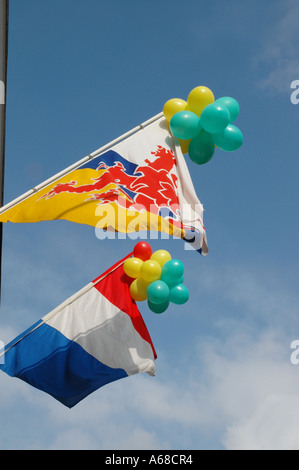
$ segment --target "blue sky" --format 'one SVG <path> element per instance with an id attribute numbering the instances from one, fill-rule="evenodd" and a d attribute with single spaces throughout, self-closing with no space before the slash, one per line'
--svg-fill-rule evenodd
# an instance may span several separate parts
<path id="1" fill-rule="evenodd" d="M 70 0 L 43 2 L 36 0 L 10 0 L 5 187 L 5 203 L 161 111 L 165 102 L 172 97 L 186 98 L 193 87 L 204 84 L 218 97 L 231 96 L 238 100 L 241 112 L 236 122 L 244 134 L 244 145 L 233 154 L 217 150 L 209 164 L 199 166 L 186 159 L 197 194 L 205 209 L 204 217 L 210 252 L 206 258 L 185 250 L 181 240 L 157 240 L 151 242 L 153 249 L 165 248 L 185 264 L 185 282 L 191 292 L 188 304 L 169 309 L 162 315 L 154 315 L 143 302 L 140 308 L 158 354 L 156 378 L 141 374 L 114 383 L 97 391 L 70 411 L 51 398 L 17 379 L 0 374 L 0 449 L 299 449 L 299 368 L 290 363 L 290 343 L 299 337 L 298 296 L 298 136 L 299 106 L 290 103 L 291 81 L 299 79 L 298 46 L 299 7 L 296 1 L 286 0 L 233 1 L 169 0 L 146 2 L 128 1 Z M 133 249 L 134 240 L 97 240 L 94 228 L 61 221 L 4 225 L 2 293 L 0 323 L 0 339 L 6 343 Z"/>

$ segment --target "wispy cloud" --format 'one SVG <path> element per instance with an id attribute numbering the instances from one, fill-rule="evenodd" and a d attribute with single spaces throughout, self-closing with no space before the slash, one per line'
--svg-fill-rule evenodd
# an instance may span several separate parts
<path id="1" fill-rule="evenodd" d="M 295 448 L 299 417 L 293 407 L 298 408 L 299 368 L 290 364 L 290 338 L 290 332 L 299 331 L 297 316 L 298 295 L 273 267 L 241 265 L 221 266 L 212 263 L 202 268 L 196 280 L 190 268 L 186 270 L 186 284 L 194 294 L 180 318 L 175 308 L 164 317 L 155 316 L 147 323 L 157 325 L 158 346 L 157 373 L 155 378 L 139 375 L 121 380 L 100 389 L 71 410 L 66 409 L 52 398 L 17 379 L 0 374 L 1 417 L 13 431 L 15 448 L 58 449 L 195 449 L 203 448 L 256 449 Z M 45 281 L 39 297 L 49 304 L 53 290 L 47 287 L 54 284 L 59 287 L 61 296 L 72 287 L 65 277 L 56 270 L 56 262 L 51 263 L 51 252 L 47 252 L 44 267 L 30 273 L 32 255 L 13 251 L 7 253 L 7 265 L 11 266 L 11 278 L 21 262 L 29 272 L 20 288 L 25 292 L 41 275 Z M 0 429 L 0 448 L 5 449 L 12 445 L 5 428 Z M 82 261 L 66 253 L 65 258 L 69 258 L 70 268 L 79 272 Z M 64 254 L 58 240 L 53 242 L 53 247 L 60 261 L 64 262 Z M 22 308 L 22 296 L 9 301 L 8 305 Z M 75 250 L 77 242 L 75 235 L 70 241 L 70 254 Z M 169 338 L 170 330 L 174 336 L 174 348 Z M 6 335 L 13 331 L 6 331 L 7 320 L 2 326 Z M 108 253 L 104 263 L 116 254 Z M 79 275 L 73 278 L 82 287 Z M 87 281 L 87 271 L 81 275 Z M 46 430 L 41 434 L 41 425 Z M 12 283 L 10 296 L 14 292 Z"/>
<path id="2" fill-rule="evenodd" d="M 264 43 L 259 52 L 254 58 L 254 63 L 259 70 L 262 77 L 259 82 L 260 86 L 272 92 L 289 92 L 291 82 L 299 77 L 299 64 L 298 59 L 299 37 L 298 27 L 299 17 L 299 6 L 297 1 L 289 0 L 280 5 L 283 13 L 277 23 L 267 28 L 267 36 L 264 37 Z"/>
<path id="3" fill-rule="evenodd" d="M 5 400 L 7 410 L 3 415 L 13 409 L 17 414 L 22 407 L 32 411 L 32 418 L 27 418 L 30 446 L 36 448 L 60 449 L 164 449 L 205 448 L 209 445 L 215 448 L 221 448 L 220 441 L 226 449 L 298 449 L 298 411 L 299 398 L 296 393 L 299 383 L 299 371 L 286 360 L 286 352 L 289 346 L 282 336 L 272 330 L 254 337 L 244 334 L 242 338 L 234 334 L 227 337 L 225 342 L 205 342 L 198 340 L 196 352 L 190 359 L 189 366 L 175 371 L 167 370 L 167 363 L 163 364 L 160 379 L 137 376 L 126 379 L 97 391 L 72 410 L 65 409 L 49 397 L 12 379 L 6 383 L 0 377 L 1 389 L 8 390 L 1 398 Z M 47 422 L 47 436 L 41 437 L 33 415 L 38 415 L 40 420 Z M 17 421 L 16 416 L 10 416 L 13 422 Z M 23 445 L 16 441 L 16 446 Z"/>

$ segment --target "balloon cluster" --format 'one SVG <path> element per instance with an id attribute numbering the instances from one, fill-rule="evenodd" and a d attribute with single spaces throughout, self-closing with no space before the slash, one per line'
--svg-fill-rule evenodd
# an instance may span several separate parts
<path id="1" fill-rule="evenodd" d="M 134 247 L 133 257 L 127 258 L 124 263 L 124 272 L 133 280 L 130 285 L 130 294 L 133 300 L 138 301 L 142 301 L 147 300 L 149 308 L 155 313 L 163 313 L 168 307 L 170 302 L 177 304 L 184 304 L 189 298 L 189 292 L 187 288 L 183 283 L 184 265 L 180 260 L 173 259 L 168 251 L 164 250 L 159 250 L 152 252 L 151 246 L 145 242 L 138 242 Z"/>
<path id="2" fill-rule="evenodd" d="M 178 98 L 174 98 L 167 101 L 163 108 L 164 115 L 172 133 L 179 141 L 184 154 L 188 153 L 192 161 L 198 164 L 203 164 L 208 162 L 212 158 L 216 146 L 225 151 L 233 151 L 238 149 L 243 143 L 243 135 L 239 128 L 232 124 L 239 114 L 239 104 L 234 98 L 228 97 L 222 97 L 216 100 L 211 90 L 204 86 L 199 86 L 191 90 L 186 101 Z"/>

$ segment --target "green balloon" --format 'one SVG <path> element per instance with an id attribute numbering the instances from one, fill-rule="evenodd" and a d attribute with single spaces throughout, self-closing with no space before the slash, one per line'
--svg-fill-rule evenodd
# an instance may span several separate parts
<path id="1" fill-rule="evenodd" d="M 239 128 L 231 124 L 229 124 L 223 132 L 218 134 L 213 134 L 213 139 L 216 146 L 225 151 L 234 151 L 241 147 L 243 140 L 243 135 Z"/>
<path id="2" fill-rule="evenodd" d="M 211 134 L 207 133 L 206 131 L 202 130 L 196 137 L 192 139 L 189 145 L 188 149 L 188 153 L 192 161 L 197 164 L 204 164 L 211 160 L 215 150 L 215 145 Z"/>
<path id="3" fill-rule="evenodd" d="M 183 304 L 187 302 L 189 298 L 189 291 L 185 285 L 183 284 L 179 284 L 171 289 L 170 288 L 169 300 L 172 302 L 176 304 Z"/>
<path id="4" fill-rule="evenodd" d="M 211 104 L 210 104 L 204 108 L 200 116 L 200 123 L 202 128 L 206 131 L 210 133 L 216 133 L 220 132 L 225 129 L 225 127 L 229 124 L 230 120 L 230 113 L 227 107 L 222 103 L 217 103 L 217 101 Z"/>
<path id="5" fill-rule="evenodd" d="M 160 304 L 166 302 L 169 298 L 169 287 L 165 282 L 161 280 L 157 280 L 149 284 L 147 288 L 147 296 L 149 301 L 154 304 Z"/>
<path id="6" fill-rule="evenodd" d="M 149 299 L 148 302 L 148 306 L 151 311 L 157 314 L 160 314 L 167 310 L 169 303 L 170 303 L 168 299 L 166 302 L 159 304 L 152 303 Z"/>
<path id="7" fill-rule="evenodd" d="M 239 104 L 234 98 L 230 97 L 222 97 L 218 99 L 214 102 L 217 103 L 223 104 L 228 108 L 230 115 L 230 123 L 231 123 L 238 117 L 240 108 L 239 109 Z"/>
<path id="8" fill-rule="evenodd" d="M 172 117 L 169 124 L 171 132 L 174 136 L 183 140 L 188 140 L 192 138 L 197 135 L 201 128 L 200 123 L 200 118 L 194 113 L 190 111 L 179 111 Z"/>
<path id="9" fill-rule="evenodd" d="M 169 287 L 170 288 L 178 284 L 184 273 L 184 267 L 183 263 L 179 260 L 175 259 L 170 259 L 172 260 L 167 261 L 162 268 L 161 277 L 161 281 L 164 281 Z"/>

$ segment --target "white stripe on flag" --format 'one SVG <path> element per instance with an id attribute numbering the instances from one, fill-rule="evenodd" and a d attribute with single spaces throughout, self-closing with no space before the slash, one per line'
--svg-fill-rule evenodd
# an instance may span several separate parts
<path id="1" fill-rule="evenodd" d="M 153 353 L 150 344 L 142 338 L 133 325 L 130 316 L 123 312 L 106 298 L 97 290 L 97 289 L 93 288 L 83 295 L 62 310 L 59 315 L 54 316 L 46 323 L 50 326 L 56 329 L 69 339 L 77 343 L 98 360 L 104 364 L 112 368 L 123 368 L 129 376 L 137 373 L 146 371 L 151 375 L 155 375 L 155 366 Z M 144 358 L 150 358 L 147 363 L 145 363 Z M 129 349 L 128 353 L 128 345 L 132 345 Z"/>

